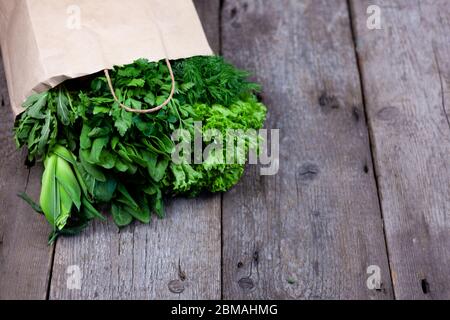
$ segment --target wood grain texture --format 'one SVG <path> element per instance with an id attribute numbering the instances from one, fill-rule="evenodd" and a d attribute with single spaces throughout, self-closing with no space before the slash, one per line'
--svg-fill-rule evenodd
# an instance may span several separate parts
<path id="1" fill-rule="evenodd" d="M 132 226 L 119 231 L 112 221 L 105 223 L 96 222 L 83 234 L 74 238 L 61 238 L 57 242 L 51 286 L 50 299 L 220 299 L 220 196 L 208 199 L 186 200 L 182 199 L 172 200 L 167 208 L 167 217 L 163 220 L 153 220 L 149 226 L 136 223 Z M 81 290 L 71 289 L 66 286 L 72 275 L 67 273 L 70 266 L 78 266 L 81 273 Z"/>
<path id="2" fill-rule="evenodd" d="M 211 197 L 187 200 L 183 199 L 169 199 L 167 209 L 167 218 L 163 220 L 153 220 L 150 225 L 135 224 L 119 232 L 111 220 L 106 223 L 95 222 L 84 234 L 74 238 L 61 238 L 57 242 L 51 286 L 50 299 L 221 299 L 221 195 Z M 219 28 L 218 19 L 219 1 L 203 1 L 195 1 L 201 17 L 208 17 L 203 22 L 214 51 L 219 52 Z M 81 273 L 81 290 L 68 290 L 67 281 L 71 279 L 66 269 L 71 265 L 79 266 Z"/>
<path id="3" fill-rule="evenodd" d="M 222 42 L 224 55 L 238 66 L 252 71 L 257 81 L 263 84 L 263 101 L 270 107 L 267 128 L 280 128 L 280 172 L 274 176 L 260 176 L 257 168 L 251 166 L 242 182 L 223 198 L 223 294 L 225 299 L 383 299 L 393 297 L 376 186 L 372 168 L 371 155 L 348 9 L 346 1 L 288 1 L 249 1 L 227 0 L 224 5 Z M 381 270 L 382 290 L 369 290 L 366 285 L 369 265 L 378 265 Z"/>
<path id="4" fill-rule="evenodd" d="M 450 3 L 446 0 L 429 0 L 411 1 L 407 0 L 385 1 L 352 1 L 354 21 L 370 127 L 373 138 L 377 173 L 378 177 L 395 293 L 398 299 L 450 299 L 450 142 Z M 366 26 L 366 10 L 369 5 L 378 5 L 381 10 L 382 30 L 369 30 Z"/>
<path id="5" fill-rule="evenodd" d="M 1 148 L 0 167 L 0 299 L 45 299 L 46 295 L 51 264 L 51 259 L 53 248 L 47 245 L 47 236 L 50 230 L 46 225 L 45 220 L 33 211 L 30 207 L 17 197 L 17 193 L 25 191 L 36 200 L 39 196 L 41 169 L 36 168 L 29 171 L 24 164 L 26 157 L 25 153 L 17 150 L 14 142 L 12 130 L 14 118 L 9 101 L 1 56 L 0 57 L 0 144 Z"/>

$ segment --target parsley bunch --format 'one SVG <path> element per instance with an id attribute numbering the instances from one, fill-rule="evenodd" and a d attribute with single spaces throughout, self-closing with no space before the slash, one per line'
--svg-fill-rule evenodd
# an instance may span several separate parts
<path id="1" fill-rule="evenodd" d="M 29 161 L 43 161 L 45 169 L 43 174 L 40 203 L 36 204 L 25 194 L 21 195 L 35 210 L 44 214 L 53 228 L 50 238 L 51 242 L 59 235 L 71 235 L 79 232 L 94 218 L 105 219 L 96 208 L 109 208 L 115 222 L 120 227 L 128 226 L 134 219 L 148 224 L 153 213 L 160 217 L 164 216 L 163 197 L 176 195 L 195 196 L 202 192 L 224 192 L 236 184 L 244 172 L 244 162 L 249 149 L 258 147 L 258 139 L 247 132 L 262 128 L 266 115 L 266 108 L 256 99 L 255 92 L 260 88 L 247 80 L 248 74 L 227 63 L 221 57 L 195 57 L 172 62 L 176 81 L 176 91 L 170 103 L 156 114 L 138 114 L 127 112 L 113 99 L 105 77 L 99 74 L 82 79 L 71 80 L 47 92 L 31 96 L 23 105 L 25 111 L 17 118 L 14 129 L 17 147 L 27 146 Z M 151 62 L 141 59 L 129 65 L 117 67 L 110 73 L 117 97 L 121 103 L 136 109 L 148 109 L 165 101 L 171 89 L 171 80 L 168 68 L 163 62 Z M 201 154 L 206 154 L 204 161 L 194 162 L 194 150 L 184 151 L 182 162 L 172 162 L 172 156 L 177 147 L 171 135 L 180 129 L 182 142 L 185 138 L 189 145 L 194 143 L 188 138 L 203 132 L 203 145 L 206 149 L 218 143 L 217 135 L 223 136 L 223 144 L 234 143 L 234 136 L 228 134 L 229 128 L 237 131 L 245 143 L 234 148 L 233 163 L 224 163 L 225 154 L 213 148 Z M 211 129 L 216 130 L 216 135 L 211 135 Z"/>

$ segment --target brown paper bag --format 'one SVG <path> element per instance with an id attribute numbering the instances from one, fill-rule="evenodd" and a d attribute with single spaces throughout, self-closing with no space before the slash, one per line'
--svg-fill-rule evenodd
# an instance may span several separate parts
<path id="1" fill-rule="evenodd" d="M 194 6 L 191 0 L 4 0 L 0 0 L 0 41 L 12 107 L 16 115 L 23 111 L 21 104 L 32 93 L 45 91 L 56 86 L 66 80 L 92 74 L 117 65 L 129 64 L 139 58 L 146 58 L 154 62 L 165 58 L 177 59 L 200 55 L 208 55 L 212 54 Z"/>

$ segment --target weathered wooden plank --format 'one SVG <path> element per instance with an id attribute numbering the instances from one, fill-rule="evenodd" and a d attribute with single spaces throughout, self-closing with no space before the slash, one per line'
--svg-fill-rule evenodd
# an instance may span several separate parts
<path id="1" fill-rule="evenodd" d="M 57 242 L 50 295 L 51 299 L 199 299 L 220 299 L 220 196 L 208 199 L 170 201 L 167 211 L 167 219 L 154 221 L 149 225 L 136 224 L 119 232 L 112 221 L 105 223 L 96 223 L 79 237 L 61 239 Z M 81 277 L 81 291 L 67 286 L 67 281 L 73 278 L 67 273 L 75 270 L 72 266 L 79 269 Z"/>
<path id="2" fill-rule="evenodd" d="M 351 31 L 347 1 L 288 1 L 248 1 L 228 0 L 224 4 L 222 31 L 223 54 L 239 66 L 255 72 L 255 79 L 264 86 L 263 100 L 270 107 L 267 128 L 280 128 L 280 170 L 276 176 L 261 176 L 255 167 L 250 168 L 242 182 L 223 198 L 223 294 L 225 299 L 302 299 L 306 298 L 381 299 L 393 297 L 379 206 L 362 100 L 360 82 Z M 372 265 L 380 266 L 383 290 L 369 290 L 367 286 L 367 268 Z"/>
<path id="3" fill-rule="evenodd" d="M 169 200 L 166 220 L 153 220 L 150 225 L 136 224 L 119 232 L 112 222 L 104 223 L 95 223 L 79 237 L 61 239 L 57 241 L 50 295 L 50 299 L 117 299 L 121 298 L 140 299 L 218 299 L 221 295 L 221 220 L 220 195 L 212 197 L 188 200 L 183 199 Z M 208 18 L 203 21 L 214 50 L 218 53 L 219 20 L 219 1 L 203 1 L 196 1 L 201 16 Z M 81 290 L 71 290 L 66 285 L 70 275 L 66 273 L 70 266 L 77 266 L 81 272 Z"/>
<path id="4" fill-rule="evenodd" d="M 47 290 L 53 247 L 47 246 L 47 237 L 49 230 L 44 220 L 40 217 L 26 204 L 17 197 L 17 193 L 26 191 L 37 200 L 39 194 L 41 169 L 36 168 L 29 171 L 24 164 L 26 156 L 24 152 L 17 151 L 13 138 L 12 130 L 14 117 L 11 111 L 2 60 L 0 55 L 0 154 L 0 209 L 0 299 L 45 299 Z"/>
<path id="5" fill-rule="evenodd" d="M 361 67 L 369 122 L 373 138 L 378 178 L 395 294 L 398 299 L 450 299 L 450 162 L 450 100 L 450 3 L 446 0 L 419 0 L 373 1 L 352 1 L 355 31 L 357 36 L 358 52 Z M 366 10 L 369 5 L 378 5 L 381 10 L 381 30 L 369 30 L 366 25 Z"/>

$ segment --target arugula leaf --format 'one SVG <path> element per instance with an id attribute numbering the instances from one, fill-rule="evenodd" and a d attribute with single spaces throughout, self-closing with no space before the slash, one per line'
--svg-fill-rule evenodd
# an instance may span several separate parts
<path id="1" fill-rule="evenodd" d="M 44 154 L 44 150 L 48 144 L 49 136 L 50 136 L 51 124 L 52 119 L 50 111 L 47 111 L 45 118 L 45 122 L 42 128 L 38 145 L 38 150 L 39 154 Z"/>
<path id="2" fill-rule="evenodd" d="M 30 101 L 34 101 L 35 102 L 31 105 L 27 107 L 27 111 L 26 111 L 29 116 L 36 119 L 42 119 L 46 118 L 46 114 L 42 112 L 43 107 L 47 105 L 47 99 L 49 94 L 47 92 L 39 94 L 34 98 L 27 102 L 30 103 Z"/>
<path id="3" fill-rule="evenodd" d="M 57 108 L 57 114 L 58 118 L 62 124 L 66 126 L 70 124 L 70 119 L 68 107 L 69 103 L 69 100 L 66 95 L 63 91 L 62 87 L 60 87 L 58 93 L 56 102 Z"/>

